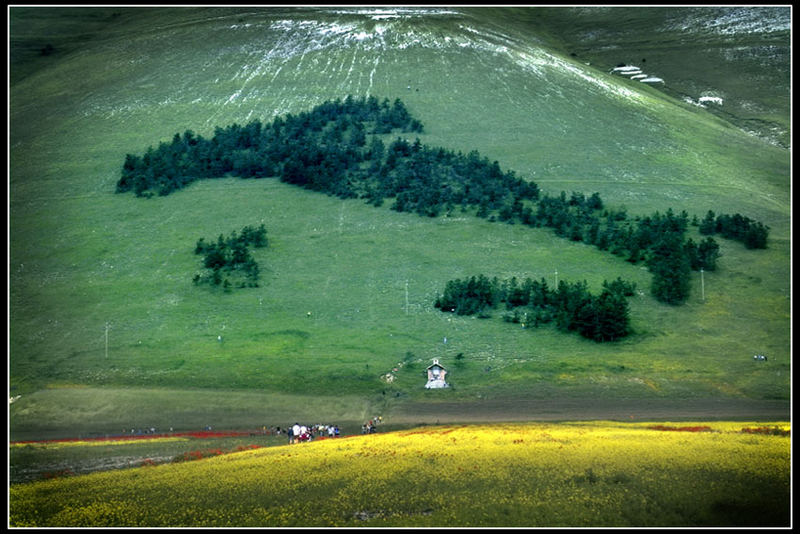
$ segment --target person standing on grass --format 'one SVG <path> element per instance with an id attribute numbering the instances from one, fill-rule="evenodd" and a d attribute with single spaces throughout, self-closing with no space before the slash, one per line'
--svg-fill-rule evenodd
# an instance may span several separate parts
<path id="1" fill-rule="evenodd" d="M 289 444 L 293 444 L 294 442 L 294 440 L 293 427 L 291 426 L 287 428 L 288 442 Z"/>

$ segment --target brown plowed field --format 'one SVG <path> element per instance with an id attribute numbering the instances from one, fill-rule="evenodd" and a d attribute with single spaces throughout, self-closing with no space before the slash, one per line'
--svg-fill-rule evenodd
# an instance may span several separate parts
<path id="1" fill-rule="evenodd" d="M 393 423 L 424 424 L 467 422 L 610 420 L 628 421 L 671 421 L 694 420 L 788 421 L 791 417 L 791 405 L 789 400 L 767 400 L 720 398 L 705 398 L 680 400 L 651 398 L 643 399 L 560 398 L 556 399 L 493 400 L 489 399 L 472 402 L 413 402 L 398 406 L 390 413 Z"/>

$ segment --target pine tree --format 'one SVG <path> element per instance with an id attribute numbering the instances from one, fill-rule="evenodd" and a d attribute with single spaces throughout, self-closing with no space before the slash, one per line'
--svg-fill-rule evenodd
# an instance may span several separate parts
<path id="1" fill-rule="evenodd" d="M 604 290 L 596 300 L 595 305 L 597 316 L 597 329 L 593 338 L 597 341 L 613 341 L 629 335 L 629 308 L 627 300 L 622 294 L 614 291 Z"/>
<path id="2" fill-rule="evenodd" d="M 603 203 L 599 195 L 600 194 L 596 192 L 591 195 L 587 201 L 587 205 L 590 209 L 595 210 L 603 210 Z"/>
<path id="3" fill-rule="evenodd" d="M 684 245 L 684 250 L 692 270 L 699 270 L 701 267 L 701 263 L 699 257 L 697 245 L 690 237 Z"/>
<path id="4" fill-rule="evenodd" d="M 601 330 L 599 309 L 595 298 L 590 298 L 586 300 L 573 312 L 570 323 L 578 332 L 581 335 L 589 339 L 597 340 Z"/>
<path id="5" fill-rule="evenodd" d="M 653 274 L 651 290 L 656 299 L 662 302 L 675 305 L 684 302 L 689 294 L 689 283 L 691 268 L 690 261 L 682 244 L 680 234 L 673 231 L 664 235 L 651 249 L 652 254 L 648 262 L 648 266 Z"/>
<path id="6" fill-rule="evenodd" d="M 743 236 L 743 242 L 746 248 L 751 249 L 762 249 L 766 248 L 769 229 L 770 228 L 759 222 L 755 222 L 750 224 Z"/>
<path id="7" fill-rule="evenodd" d="M 226 257 L 223 249 L 217 245 L 211 245 L 206 248 L 206 254 L 204 260 L 204 267 L 217 271 L 225 266 L 227 263 Z"/>
<path id="8" fill-rule="evenodd" d="M 712 237 L 708 237 L 699 243 L 697 250 L 698 261 L 699 267 L 707 271 L 714 271 L 716 268 L 716 264 L 717 260 L 720 255 L 719 246 Z"/>

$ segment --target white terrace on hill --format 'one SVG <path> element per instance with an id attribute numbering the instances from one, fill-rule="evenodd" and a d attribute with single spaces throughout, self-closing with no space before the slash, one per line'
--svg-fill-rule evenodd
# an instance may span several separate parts
<path id="1" fill-rule="evenodd" d="M 612 73 L 630 77 L 632 79 L 636 79 L 644 83 L 663 83 L 663 79 L 645 74 L 642 71 L 639 67 L 631 65 L 627 65 L 623 66 L 618 66 L 612 69 Z"/>

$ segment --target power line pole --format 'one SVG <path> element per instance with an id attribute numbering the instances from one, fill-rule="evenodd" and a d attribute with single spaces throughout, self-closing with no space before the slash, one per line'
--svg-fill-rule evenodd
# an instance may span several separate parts
<path id="1" fill-rule="evenodd" d="M 108 358 L 108 332 L 110 327 L 110 323 L 106 321 L 105 326 L 105 358 Z"/>
<path id="2" fill-rule="evenodd" d="M 700 269 L 701 277 L 701 290 L 702 300 L 704 303 L 705 298 L 704 297 L 704 272 L 703 268 Z"/>

